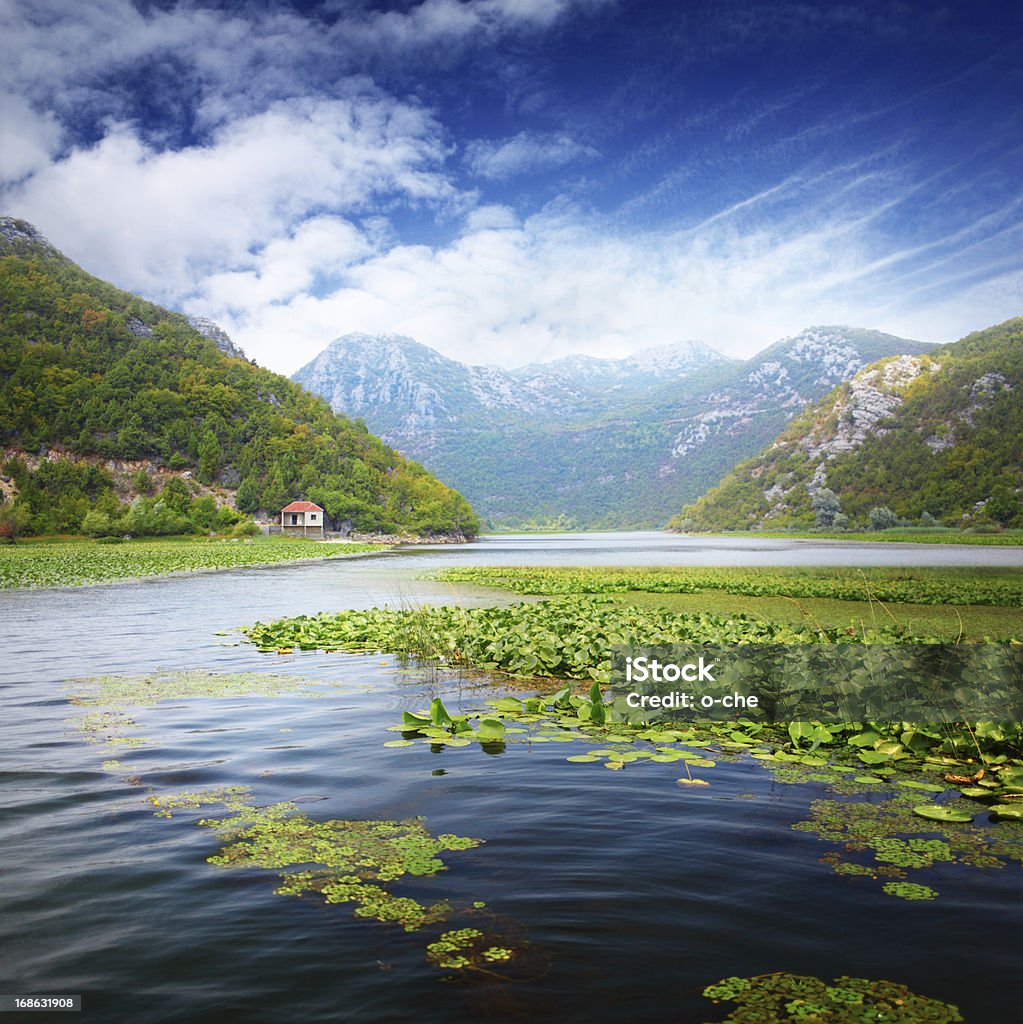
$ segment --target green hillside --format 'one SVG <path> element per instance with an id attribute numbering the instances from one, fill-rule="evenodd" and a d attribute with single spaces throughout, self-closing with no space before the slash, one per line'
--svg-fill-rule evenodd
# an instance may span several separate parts
<path id="1" fill-rule="evenodd" d="M 723 530 L 796 527 L 857 528 L 902 525 L 1023 526 L 1023 318 L 1015 318 L 923 355 L 891 357 L 873 364 L 805 410 L 758 456 L 739 465 L 716 486 L 675 518 L 670 525 L 680 530 Z"/>
<path id="2" fill-rule="evenodd" d="M 296 497 L 317 501 L 334 520 L 350 519 L 358 531 L 476 534 L 478 522 L 466 500 L 368 433 L 364 425 L 332 412 L 327 404 L 284 377 L 223 353 L 184 318 L 91 276 L 54 249 L 25 222 L 0 217 L 0 445 L 8 450 L 3 497 L 12 498 L 26 532 L 76 531 L 89 511 L 119 514 L 108 460 L 136 460 L 153 469 L 190 472 L 198 484 L 223 490 L 244 513 L 274 512 Z"/>

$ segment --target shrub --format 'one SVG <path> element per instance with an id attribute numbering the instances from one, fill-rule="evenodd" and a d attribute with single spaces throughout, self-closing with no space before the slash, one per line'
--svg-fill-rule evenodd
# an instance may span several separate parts
<path id="1" fill-rule="evenodd" d="M 883 530 L 892 528 L 898 525 L 899 519 L 897 515 L 889 508 L 883 506 L 881 507 L 875 507 L 870 510 L 869 519 L 871 529 L 876 530 Z"/>

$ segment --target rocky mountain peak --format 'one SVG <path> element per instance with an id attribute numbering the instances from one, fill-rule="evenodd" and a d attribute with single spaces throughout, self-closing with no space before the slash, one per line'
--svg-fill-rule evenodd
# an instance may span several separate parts
<path id="1" fill-rule="evenodd" d="M 24 255 L 33 252 L 37 252 L 50 256 L 60 256 L 59 251 L 29 222 L 9 216 L 1 216 L 0 221 L 0 254 Z"/>
<path id="2" fill-rule="evenodd" d="M 210 319 L 204 316 L 191 316 L 189 320 L 190 325 L 205 338 L 214 342 L 220 351 L 231 357 L 243 359 L 247 358 L 241 348 L 237 346 L 222 328 Z"/>

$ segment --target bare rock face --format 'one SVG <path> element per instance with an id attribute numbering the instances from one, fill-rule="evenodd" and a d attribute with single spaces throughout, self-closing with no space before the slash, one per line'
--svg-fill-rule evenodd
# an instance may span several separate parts
<path id="1" fill-rule="evenodd" d="M 41 253 L 52 256 L 61 255 L 36 228 L 28 222 L 4 215 L 0 220 L 0 254 L 20 255 L 32 252 Z"/>
<path id="2" fill-rule="evenodd" d="M 126 325 L 131 334 L 136 337 L 145 337 L 149 338 L 153 337 L 153 330 L 139 318 L 133 316 L 126 319 Z"/>
<path id="3" fill-rule="evenodd" d="M 827 486 L 827 464 L 838 456 L 856 449 L 869 437 L 880 437 L 889 431 L 883 424 L 903 405 L 907 388 L 921 373 L 937 371 L 939 365 L 928 357 L 900 355 L 878 366 L 862 371 L 854 377 L 836 400 L 830 416 L 822 423 L 816 425 L 795 443 L 795 449 L 803 451 L 815 465 L 809 479 L 805 483 L 806 489 L 812 496 Z M 785 498 L 793 488 L 776 483 L 763 492 L 765 500 L 776 510 L 785 508 Z"/>
<path id="4" fill-rule="evenodd" d="M 232 340 L 215 322 L 204 316 L 189 317 L 189 324 L 200 334 L 215 343 L 220 351 L 233 358 L 247 359 L 244 353 Z"/>
<path id="5" fill-rule="evenodd" d="M 811 458 L 831 459 L 842 453 L 856 449 L 870 436 L 880 436 L 887 432 L 880 423 L 893 415 L 903 402 L 905 389 L 923 370 L 924 363 L 920 358 L 904 355 L 896 358 L 882 367 L 861 373 L 850 382 L 846 397 L 835 404 L 835 412 L 838 422 L 832 434 L 826 436 L 823 431 L 814 431 L 801 446 Z"/>
<path id="6" fill-rule="evenodd" d="M 739 437 L 751 423 L 764 416 L 781 413 L 786 420 L 834 386 L 848 380 L 871 361 L 870 353 L 857 346 L 861 335 L 875 333 L 840 327 L 812 327 L 795 336 L 785 339 L 772 348 L 738 380 L 708 396 L 705 408 L 684 420 L 673 444 L 671 455 L 675 460 L 682 459 L 719 440 Z M 904 340 L 891 337 L 893 347 Z"/>

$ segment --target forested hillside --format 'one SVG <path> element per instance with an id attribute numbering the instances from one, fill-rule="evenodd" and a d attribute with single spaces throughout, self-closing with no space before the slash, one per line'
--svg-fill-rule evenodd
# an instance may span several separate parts
<path id="1" fill-rule="evenodd" d="M 56 251 L 28 223 L 3 217 L 0 221 L 0 446 L 29 455 L 57 451 L 71 455 L 68 468 L 32 470 L 24 460 L 10 459 L 5 487 L 28 531 L 74 530 L 101 499 L 110 515 L 112 482 L 102 460 L 145 460 L 151 467 L 192 472 L 197 482 L 233 491 L 237 507 L 245 513 L 274 512 L 296 497 L 317 501 L 334 520 L 350 519 L 360 531 L 475 534 L 479 523 L 464 498 L 369 434 L 364 425 L 332 412 L 327 403 L 285 378 L 242 359 L 228 357 L 184 318 L 95 278 Z M 74 464 L 89 455 L 90 467 Z"/>
<path id="2" fill-rule="evenodd" d="M 739 465 L 712 490 L 681 512 L 671 525 L 684 531 L 783 527 L 889 527 L 897 525 L 1023 526 L 1023 318 L 1016 318 L 920 356 L 905 355 L 872 364 L 799 415 L 763 453 Z"/>

